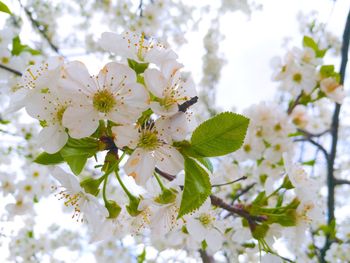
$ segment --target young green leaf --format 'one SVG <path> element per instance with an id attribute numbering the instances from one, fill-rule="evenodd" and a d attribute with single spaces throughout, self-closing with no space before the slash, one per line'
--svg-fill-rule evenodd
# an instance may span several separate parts
<path id="1" fill-rule="evenodd" d="M 31 48 L 27 45 L 24 45 L 22 44 L 20 39 L 19 36 L 17 36 L 13 38 L 12 43 L 12 49 L 11 54 L 16 56 L 22 53 L 23 52 L 28 52 L 32 54 L 33 55 L 39 55 L 42 53 L 39 51 Z"/>
<path id="2" fill-rule="evenodd" d="M 49 153 L 44 152 L 40 154 L 34 161 L 36 163 L 44 165 L 52 165 L 64 162 L 64 160 L 62 156 L 59 152 L 53 154 L 49 154 Z"/>
<path id="3" fill-rule="evenodd" d="M 1 0 L 0 3 L 0 12 L 2 12 L 7 13 L 11 15 L 12 14 L 10 10 L 7 6 L 8 5 L 5 5 Z"/>
<path id="4" fill-rule="evenodd" d="M 218 115 L 204 122 L 196 128 L 192 135 L 191 140 L 191 148 L 197 153 L 205 157 L 209 157 L 220 156 L 228 154 L 233 152 L 237 150 L 242 146 L 245 136 L 247 128 L 249 123 L 249 119 L 241 115 L 229 112 L 225 112 Z"/>
<path id="5" fill-rule="evenodd" d="M 183 193 L 178 218 L 193 211 L 201 206 L 211 193 L 211 186 L 209 176 L 205 170 L 193 159 L 189 158 L 185 156 L 185 181 Z"/>
<path id="6" fill-rule="evenodd" d="M 128 59 L 128 64 L 130 68 L 131 68 L 138 74 L 144 73 L 144 72 L 148 67 L 149 63 L 139 63 L 134 60 L 130 59 Z"/>

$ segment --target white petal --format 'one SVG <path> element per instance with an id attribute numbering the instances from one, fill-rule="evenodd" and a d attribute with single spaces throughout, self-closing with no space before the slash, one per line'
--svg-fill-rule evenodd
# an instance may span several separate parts
<path id="1" fill-rule="evenodd" d="M 220 249 L 224 240 L 224 239 L 222 235 L 218 230 L 214 229 L 210 229 L 207 233 L 206 238 L 205 236 L 206 243 L 207 241 L 208 246 L 211 250 L 216 252 L 217 251 Z"/>
<path id="2" fill-rule="evenodd" d="M 156 159 L 156 166 L 161 170 L 165 172 L 169 173 L 173 175 L 177 175 L 180 171 L 184 169 L 184 159 L 182 155 L 173 147 L 168 145 L 164 145 L 159 147 L 154 151 L 154 155 Z"/>
<path id="3" fill-rule="evenodd" d="M 161 116 L 171 116 L 177 113 L 179 109 L 178 108 L 178 104 L 176 103 L 172 104 L 170 107 L 166 108 L 160 105 L 159 102 L 154 102 L 153 100 L 150 104 L 150 106 L 154 113 L 155 113 Z"/>
<path id="4" fill-rule="evenodd" d="M 109 62 L 111 63 L 106 64 L 102 70 L 101 70 L 96 78 L 98 83 L 99 83 L 99 89 L 103 89 L 106 88 L 112 91 L 112 92 L 116 92 L 127 84 L 136 82 L 136 74 L 132 69 L 125 65 L 114 62 Z"/>
<path id="5" fill-rule="evenodd" d="M 67 173 L 61 168 L 57 166 L 52 169 L 51 174 L 55 179 L 59 181 L 59 183 L 69 191 L 69 193 L 77 193 L 82 191 L 79 181 L 76 176 L 72 175 L 74 174 Z"/>
<path id="6" fill-rule="evenodd" d="M 118 92 L 117 99 L 117 106 L 112 112 L 108 114 L 107 118 L 117 123 L 122 123 L 120 124 L 129 123 L 133 123 L 140 117 L 142 112 L 148 108 L 148 104 L 149 98 L 148 93 L 142 85 L 136 83 L 132 84 L 128 84 Z"/>
<path id="7" fill-rule="evenodd" d="M 76 61 L 74 61 L 67 64 L 64 69 L 64 77 L 61 81 L 61 86 L 65 89 L 69 89 L 78 93 L 80 92 L 86 95 L 86 94 L 90 94 L 97 90 L 96 84 L 94 80 L 90 75 L 87 68 L 86 67 L 82 62 Z"/>
<path id="8" fill-rule="evenodd" d="M 99 125 L 99 117 L 97 112 L 91 107 L 68 107 L 64 113 L 62 120 L 63 126 L 69 129 L 69 133 L 71 137 L 78 139 L 90 136 L 92 134 L 95 132 Z"/>
<path id="9" fill-rule="evenodd" d="M 128 175 L 133 177 L 134 178 L 136 183 L 140 185 L 145 185 L 147 181 L 152 175 L 154 171 L 155 165 L 155 161 L 150 152 L 148 152 L 138 148 L 132 153 L 124 167 L 124 169 Z"/>
<path id="10" fill-rule="evenodd" d="M 114 140 L 117 146 L 120 148 L 127 146 L 132 149 L 136 148 L 138 142 L 139 134 L 137 127 L 134 125 L 124 125 L 122 126 L 116 126 L 112 128 L 112 131 L 115 136 Z"/>
<path id="11" fill-rule="evenodd" d="M 192 238 L 199 242 L 202 242 L 205 238 L 205 233 L 207 232 L 205 228 L 197 219 L 191 218 L 187 220 L 186 227 L 188 231 Z"/>
<path id="12" fill-rule="evenodd" d="M 146 86 L 154 96 L 161 98 L 165 97 L 164 96 L 163 92 L 167 85 L 167 81 L 159 70 L 155 69 L 151 68 L 153 69 L 149 69 L 145 70 L 144 74 L 144 78 Z"/>
<path id="13" fill-rule="evenodd" d="M 43 147 L 46 152 L 51 153 L 55 153 L 61 149 L 66 143 L 68 139 L 68 135 L 67 134 L 64 130 L 64 128 L 58 125 L 51 125 L 53 126 L 44 127 L 41 131 L 38 136 L 39 144 Z"/>
<path id="14" fill-rule="evenodd" d="M 125 33 L 121 35 L 116 34 L 111 32 L 104 32 L 101 37 L 99 43 L 104 50 L 109 51 L 121 56 L 132 59 L 137 60 L 136 52 L 133 52 L 134 48 L 129 45 L 128 40 Z"/>
<path id="15" fill-rule="evenodd" d="M 163 62 L 161 66 L 161 70 L 163 74 L 166 79 L 170 79 L 173 75 L 174 77 L 175 72 L 179 70 L 179 69 L 183 67 L 183 65 L 175 60 L 171 59 Z"/>

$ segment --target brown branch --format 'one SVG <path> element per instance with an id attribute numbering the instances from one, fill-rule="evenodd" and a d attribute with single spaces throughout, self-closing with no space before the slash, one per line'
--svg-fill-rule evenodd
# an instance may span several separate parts
<path id="1" fill-rule="evenodd" d="M 331 130 L 328 129 L 322 132 L 318 133 L 311 133 L 307 131 L 302 129 L 298 129 L 299 132 L 304 133 L 302 134 L 306 136 L 305 137 L 309 138 L 316 137 L 320 137 L 330 132 Z"/>
<path id="2" fill-rule="evenodd" d="M 289 116 L 297 105 L 298 105 L 301 98 L 303 94 L 304 93 L 299 94 L 298 96 L 292 105 L 291 104 L 287 111 L 287 112 Z"/>
<path id="3" fill-rule="evenodd" d="M 327 163 L 328 165 L 330 157 L 327 151 L 322 145 L 310 138 L 303 138 L 294 140 L 296 142 L 301 142 L 305 141 L 309 142 L 315 146 L 323 153 Z"/>
<path id="4" fill-rule="evenodd" d="M 213 256 L 208 254 L 205 250 L 200 249 L 199 252 L 203 263 L 214 263 L 216 262 Z"/>

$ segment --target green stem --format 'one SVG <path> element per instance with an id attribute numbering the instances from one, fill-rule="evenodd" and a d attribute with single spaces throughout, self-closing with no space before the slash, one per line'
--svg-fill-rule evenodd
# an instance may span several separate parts
<path id="1" fill-rule="evenodd" d="M 116 177 L 117 179 L 124 191 L 127 195 L 130 200 L 132 200 L 136 198 L 135 196 L 130 193 L 130 192 L 124 184 L 121 179 L 119 175 L 119 174 L 118 170 L 115 170 Z"/>
<path id="2" fill-rule="evenodd" d="M 106 174 L 106 178 L 105 176 L 103 186 L 103 190 L 102 195 L 103 193 L 103 199 L 105 203 L 109 203 L 108 202 L 106 194 L 106 184 L 107 186 L 108 176 L 110 176 Z"/>
<path id="3" fill-rule="evenodd" d="M 154 174 L 156 179 L 162 191 L 166 190 L 166 188 L 163 183 L 159 177 L 155 172 Z"/>

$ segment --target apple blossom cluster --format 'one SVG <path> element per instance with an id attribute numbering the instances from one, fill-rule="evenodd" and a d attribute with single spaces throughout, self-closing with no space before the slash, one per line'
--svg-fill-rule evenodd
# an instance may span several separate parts
<path id="1" fill-rule="evenodd" d="M 345 92 L 343 86 L 339 83 L 340 79 L 339 74 L 334 69 L 334 65 L 324 65 L 322 61 L 327 49 L 321 49 L 320 47 L 311 37 L 305 36 L 303 40 L 303 49 L 294 48 L 286 54 L 283 60 L 277 57 L 272 60 L 272 65 L 275 71 L 273 78 L 276 81 L 280 83 L 280 89 L 290 94 L 294 100 L 294 98 L 303 103 L 312 102 L 322 98 L 326 97 L 335 102 L 341 104 L 345 96 Z"/>

